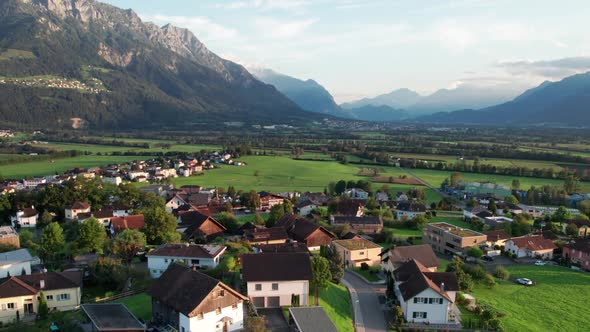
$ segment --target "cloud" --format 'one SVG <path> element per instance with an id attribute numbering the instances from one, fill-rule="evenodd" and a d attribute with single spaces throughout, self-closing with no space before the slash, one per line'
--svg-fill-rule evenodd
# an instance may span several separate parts
<path id="1" fill-rule="evenodd" d="M 141 16 L 144 21 L 151 21 L 158 24 L 167 24 L 169 23 L 176 26 L 189 29 L 200 39 L 208 42 L 232 39 L 238 36 L 238 33 L 235 29 L 229 28 L 213 22 L 206 17 L 198 16 L 180 16 L 154 15 L 146 14 Z"/>
<path id="2" fill-rule="evenodd" d="M 319 20 L 315 19 L 295 20 L 290 21 L 280 20 L 272 18 L 259 18 L 254 21 L 255 26 L 261 31 L 261 34 L 269 38 L 288 38 L 300 35 L 306 31 L 311 26 Z"/>
<path id="3" fill-rule="evenodd" d="M 285 10 L 296 9 L 304 7 L 312 3 L 308 0 L 240 0 L 238 1 L 231 1 L 227 3 L 216 4 L 215 7 L 217 8 L 230 9 L 234 10 L 239 9 L 258 9 L 265 10 L 280 9 Z"/>
<path id="4" fill-rule="evenodd" d="M 590 71 L 590 57 L 586 56 L 580 57 L 572 57 L 550 60 L 530 61 L 532 60 L 505 61 L 497 63 L 496 66 L 504 69 L 509 73 L 516 76 L 535 76 L 550 79 L 559 79 L 576 74 Z"/>

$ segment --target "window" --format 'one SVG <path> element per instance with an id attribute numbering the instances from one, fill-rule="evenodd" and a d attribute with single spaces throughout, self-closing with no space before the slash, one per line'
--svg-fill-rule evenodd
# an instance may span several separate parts
<path id="1" fill-rule="evenodd" d="M 257 291 L 261 291 L 262 289 L 262 285 L 260 284 L 255 284 L 255 290 Z"/>
<path id="2" fill-rule="evenodd" d="M 65 301 L 70 300 L 70 294 L 66 293 L 62 294 L 59 294 L 57 298 L 58 301 Z"/>
<path id="3" fill-rule="evenodd" d="M 364 252 L 362 251 L 358 253 L 360 254 L 358 255 L 364 255 Z"/>
<path id="4" fill-rule="evenodd" d="M 53 300 L 53 295 L 48 295 L 47 294 L 46 299 L 49 301 Z"/>
<path id="5" fill-rule="evenodd" d="M 273 283 L 272 286 L 272 290 L 275 291 L 279 289 L 279 284 L 277 283 Z"/>
<path id="6" fill-rule="evenodd" d="M 221 307 L 217 307 L 216 309 L 216 313 L 217 315 L 221 314 Z"/>
<path id="7" fill-rule="evenodd" d="M 427 313 L 425 312 L 413 312 L 413 318 L 426 319 L 427 317 Z"/>
<path id="8" fill-rule="evenodd" d="M 15 303 L 8 303 L 7 306 L 8 309 L 15 309 Z"/>
<path id="9" fill-rule="evenodd" d="M 224 297 L 224 290 L 219 290 L 218 295 L 218 297 Z"/>
<path id="10" fill-rule="evenodd" d="M 415 297 L 414 299 L 414 303 L 419 303 L 417 304 L 424 303 L 424 304 L 428 303 L 428 298 L 419 297 Z"/>
<path id="11" fill-rule="evenodd" d="M 185 332 L 185 330 L 186 332 L 185 327 L 181 327 L 181 332 Z"/>
<path id="12" fill-rule="evenodd" d="M 168 263 L 168 259 L 167 258 L 163 260 L 165 261 L 163 262 Z"/>
<path id="13" fill-rule="evenodd" d="M 191 262 L 191 264 L 195 265 L 199 265 L 200 263 L 199 259 L 192 259 Z"/>
<path id="14" fill-rule="evenodd" d="M 196 317 L 197 317 L 197 320 L 202 320 L 203 318 L 203 313 L 198 313 Z"/>

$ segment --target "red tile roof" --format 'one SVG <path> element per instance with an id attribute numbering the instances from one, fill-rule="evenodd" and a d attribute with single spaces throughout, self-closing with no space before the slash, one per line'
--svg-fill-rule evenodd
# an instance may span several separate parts
<path id="1" fill-rule="evenodd" d="M 512 241 L 516 247 L 523 249 L 527 249 L 531 251 L 536 251 L 554 249 L 558 247 L 550 240 L 545 238 L 541 235 L 537 235 L 535 236 L 525 236 L 521 237 L 511 238 L 510 241 Z"/>
<path id="2" fill-rule="evenodd" d="M 144 219 L 144 215 L 130 215 L 123 217 L 115 217 L 111 219 L 111 224 L 116 233 L 118 233 L 126 229 L 130 229 L 139 230 L 143 227 L 145 223 Z"/>

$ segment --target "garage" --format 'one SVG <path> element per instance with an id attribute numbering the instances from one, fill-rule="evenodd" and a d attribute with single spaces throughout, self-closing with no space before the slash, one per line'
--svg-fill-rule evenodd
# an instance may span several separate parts
<path id="1" fill-rule="evenodd" d="M 264 308 L 265 304 L 265 298 L 263 297 L 253 297 L 252 300 L 253 305 L 257 308 Z"/>
<path id="2" fill-rule="evenodd" d="M 270 308 L 279 307 L 280 307 L 280 297 L 276 296 L 278 297 L 267 297 L 266 307 Z"/>

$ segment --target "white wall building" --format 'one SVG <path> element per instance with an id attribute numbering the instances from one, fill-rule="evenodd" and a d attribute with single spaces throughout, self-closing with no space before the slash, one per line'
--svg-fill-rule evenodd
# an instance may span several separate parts
<path id="1" fill-rule="evenodd" d="M 226 249 L 224 246 L 204 245 L 192 244 L 165 244 L 151 251 L 147 254 L 148 260 L 148 268 L 152 278 L 157 278 L 168 269 L 171 264 L 175 262 L 181 262 L 191 267 L 202 268 L 206 269 L 210 268 L 214 268 L 219 264 L 220 260 Z"/>
<path id="2" fill-rule="evenodd" d="M 5 278 L 9 276 L 17 276 L 31 274 L 31 265 L 35 258 L 31 255 L 27 249 L 20 249 L 12 251 L 6 252 L 0 254 L 0 278 Z"/>
<path id="3" fill-rule="evenodd" d="M 18 226 L 28 228 L 36 227 L 38 220 L 39 214 L 37 210 L 33 206 L 30 208 L 25 208 L 27 209 L 17 211 L 15 216 L 11 217 L 11 220 L 14 228 Z"/>

